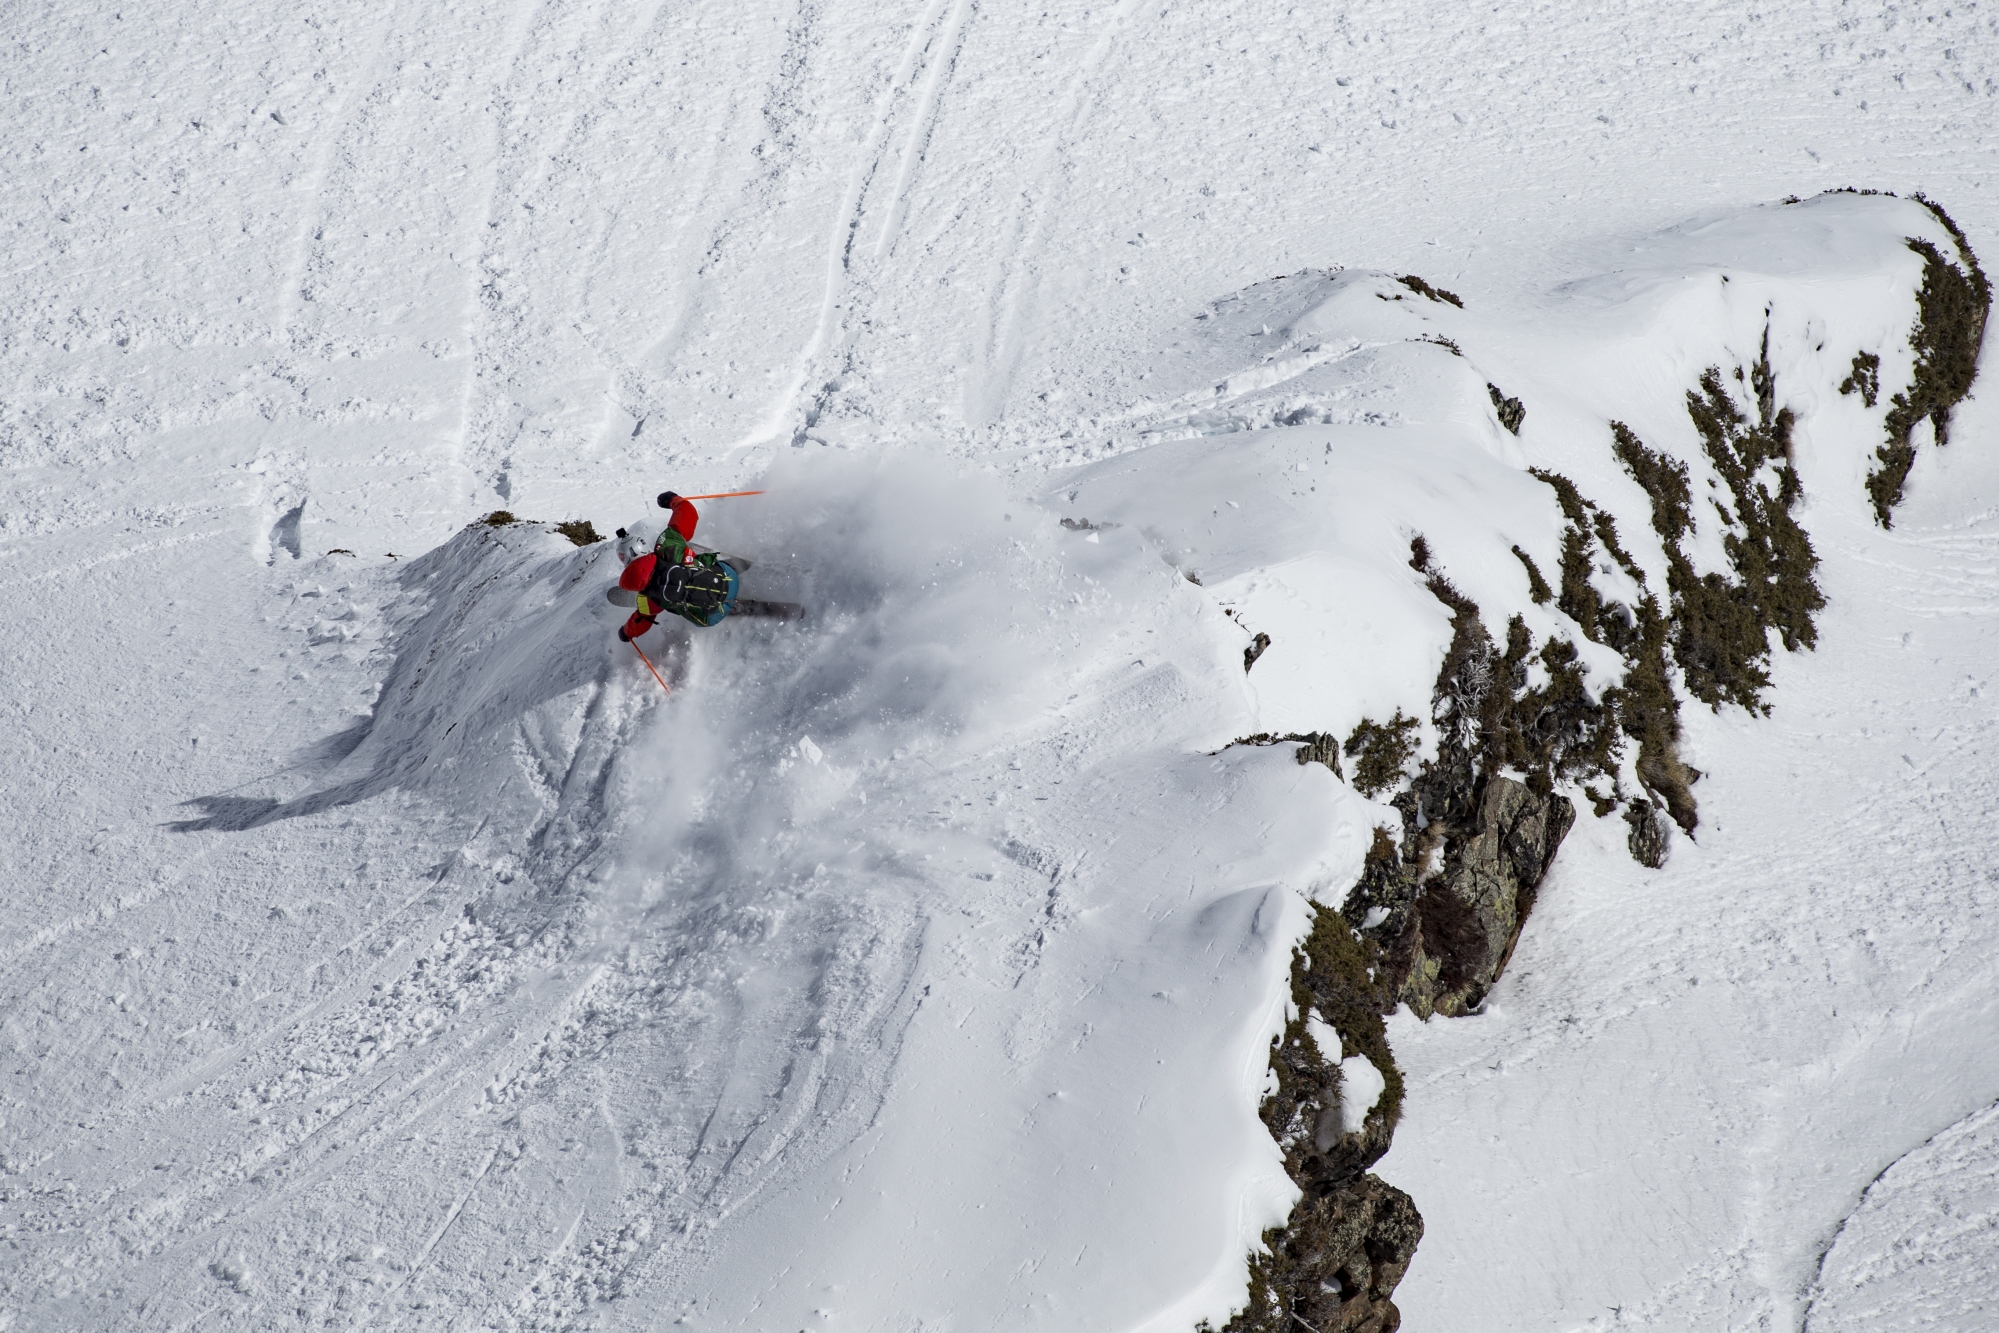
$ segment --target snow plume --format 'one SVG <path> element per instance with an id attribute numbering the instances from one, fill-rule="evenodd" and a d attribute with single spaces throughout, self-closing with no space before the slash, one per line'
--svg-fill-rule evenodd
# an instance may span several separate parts
<path id="1" fill-rule="evenodd" d="M 874 1115 L 919 994 L 913 985 L 931 916 L 989 897 L 993 882 L 1022 878 L 1008 861 L 960 788 L 1023 736 L 1044 729 L 1060 675 L 1078 670 L 1079 634 L 1050 635 L 1051 625 L 1086 608 L 1100 632 L 1116 633 L 1110 586 L 1051 551 L 1052 518 L 1009 497 L 994 483 L 917 462 L 842 455 L 795 464 L 764 479 L 765 496 L 707 505 L 699 539 L 753 559 L 745 595 L 799 600 L 810 609 L 804 622 L 738 620 L 704 631 L 669 621 L 648 638 L 675 683 L 622 758 L 614 797 L 623 831 L 618 900 L 607 936 L 644 961 L 635 971 L 664 996 L 646 1006 L 662 1044 L 640 1073 L 658 1085 L 658 1129 L 687 1163 L 675 1184 L 675 1221 L 732 1212 L 778 1176 L 850 1142 Z M 1108 583 L 1143 582 L 1127 558 Z M 1061 861 L 1050 853 L 1029 874 L 1058 875 Z"/>
<path id="2" fill-rule="evenodd" d="M 1083 1288 L 1060 1276 L 1047 1290 L 1093 1291 L 1110 1327 L 1168 1302 L 1193 1318 L 1226 1316 L 1244 1251 L 1290 1193 L 1253 1111 L 1263 1043 L 1277 1017 L 1284 953 L 1303 899 L 1271 891 L 1324 873 L 1328 834 L 1305 810 L 1331 783 L 1272 754 L 1206 758 L 1245 717 L 1237 630 L 1137 537 L 1091 540 L 987 478 L 916 461 L 830 454 L 774 470 L 760 499 L 709 505 L 700 539 L 754 559 L 746 594 L 805 602 L 805 622 L 739 621 L 688 636 L 679 684 L 627 751 L 617 782 L 625 849 L 614 937 L 630 959 L 628 1052 L 606 1076 L 645 1080 L 654 1110 L 634 1132 L 668 1157 L 662 1237 L 631 1262 L 629 1284 L 669 1293 L 728 1326 L 771 1326 L 763 1298 L 802 1315 L 828 1305 L 869 1326 L 1015 1289 L 1010 1193 L 1091 1177 L 1038 1250 L 1087 1259 Z M 1233 795 L 1267 804 L 1279 831 L 1195 839 L 1188 805 L 1218 763 Z M 957 1266 L 884 1283 L 879 1251 L 916 1225 L 953 1232 Z M 1191 1220 L 1167 1252 L 1117 1240 L 1134 1205 Z M 1196 1067 L 1230 1071 L 1208 1087 Z"/>
<path id="3" fill-rule="evenodd" d="M 896 465 L 846 456 L 793 467 L 766 479 L 766 496 L 710 506 L 698 537 L 752 558 L 744 595 L 801 601 L 809 611 L 801 623 L 737 619 L 704 631 L 670 620 L 646 639 L 676 685 L 623 761 L 619 794 L 629 820 L 625 863 L 644 905 L 739 886 L 823 886 L 855 874 L 909 875 L 913 866 L 944 853 L 938 838 L 909 829 L 870 792 L 973 760 L 1002 732 L 1043 714 L 1060 657 L 1045 630 L 1061 611 L 1109 593 L 1046 549 L 1048 517 L 1009 500 L 999 488 L 906 460 Z"/>
<path id="4" fill-rule="evenodd" d="M 976 746 L 981 736 L 1011 725 L 1046 692 L 1045 678 L 1078 639 L 1071 633 L 1051 645 L 1047 629 L 1082 614 L 1103 623 L 1112 596 L 1101 571 L 1086 570 L 1068 558 L 1052 519 L 987 479 L 956 473 L 923 458 L 834 455 L 782 468 L 763 480 L 764 496 L 709 505 L 698 539 L 753 558 L 744 595 L 802 602 L 812 615 L 805 628 L 737 621 L 728 635 L 701 636 L 695 685 L 704 699 L 725 698 L 724 713 L 704 703 L 704 718 L 740 717 L 744 735 L 785 745 L 807 733 L 841 748 L 849 762 L 883 759 L 902 744 Z"/>

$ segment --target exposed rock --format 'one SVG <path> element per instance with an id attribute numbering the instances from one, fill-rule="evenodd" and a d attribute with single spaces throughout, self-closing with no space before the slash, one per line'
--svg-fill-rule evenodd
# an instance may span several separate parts
<path id="1" fill-rule="evenodd" d="M 1307 741 L 1296 752 L 1297 762 L 1302 765 L 1313 762 L 1324 764 L 1337 776 L 1343 776 L 1340 760 L 1340 749 L 1338 740 L 1329 733 L 1306 733 L 1296 738 Z"/>
<path id="2" fill-rule="evenodd" d="M 1306 1196 L 1294 1209 L 1287 1226 L 1264 1234 L 1269 1253 L 1251 1258 L 1250 1300 L 1223 1328 L 1221 1333 L 1296 1333 L 1301 1324 L 1320 1333 L 1390 1333 L 1400 1327 L 1401 1316 L 1390 1295 L 1405 1274 L 1423 1232 L 1423 1222 L 1408 1195 L 1369 1174 L 1345 1186 Z"/>
<path id="3" fill-rule="evenodd" d="M 1668 835 L 1666 826 L 1657 807 L 1647 800 L 1632 801 L 1625 809 L 1624 817 L 1629 827 L 1627 846 L 1634 860 L 1649 868 L 1658 869 L 1666 863 L 1668 852 Z"/>
<path id="4" fill-rule="evenodd" d="M 1265 732 L 1237 738 L 1223 749 L 1239 746 L 1264 746 L 1290 742 L 1303 742 L 1295 752 L 1297 762 L 1302 765 L 1314 762 L 1322 763 L 1336 775 L 1344 778 L 1341 765 L 1339 741 L 1330 734 L 1317 732 L 1276 734 Z"/>
<path id="5" fill-rule="evenodd" d="M 1400 1111 L 1404 1086 L 1385 1037 L 1378 948 L 1353 932 L 1341 915 L 1322 909 L 1309 936 L 1294 957 L 1291 980 L 1293 1017 L 1273 1046 L 1270 1064 L 1278 1083 L 1259 1111 L 1284 1153 L 1287 1171 L 1307 1192 L 1351 1182 L 1387 1152 Z M 1353 1056 L 1365 1057 L 1382 1077 L 1384 1089 L 1357 1129 L 1342 1133 L 1340 1061 Z M 1323 1049 L 1310 1030 L 1313 1017 L 1331 1029 L 1339 1040 L 1339 1049 Z"/>
<path id="6" fill-rule="evenodd" d="M 1250 1256 L 1250 1301 L 1223 1327 L 1233 1333 L 1295 1329 L 1297 1319 L 1316 1329 L 1389 1330 L 1401 1319 L 1390 1299 L 1422 1234 L 1422 1221 L 1409 1197 L 1365 1173 L 1389 1148 L 1402 1105 L 1403 1083 L 1385 1038 L 1378 947 L 1354 933 L 1340 914 L 1323 909 L 1292 960 L 1292 1017 L 1272 1047 L 1270 1064 L 1277 1086 L 1260 1106 L 1261 1115 L 1282 1150 L 1287 1171 L 1304 1192 L 1284 1226 L 1264 1232 L 1264 1251 Z M 1345 1107 L 1339 1062 L 1364 1057 L 1382 1077 L 1382 1090 L 1369 1107 Z M 1339 1041 L 1338 1049 L 1321 1048 L 1328 1027 Z"/>
<path id="7" fill-rule="evenodd" d="M 1346 918 L 1383 949 L 1383 1004 L 1408 1003 L 1419 1016 L 1457 1015 L 1478 1007 L 1505 968 L 1545 872 L 1576 817 L 1573 804 L 1564 796 L 1539 794 L 1511 778 L 1493 775 L 1469 783 L 1470 799 L 1439 801 L 1438 816 L 1469 806 L 1469 812 L 1454 819 L 1428 817 L 1428 793 L 1421 793 L 1405 814 L 1405 840 L 1414 843 L 1409 859 L 1386 835 L 1377 837 L 1359 881 L 1342 910 Z M 1441 864 L 1427 870 L 1440 849 Z"/>
<path id="8" fill-rule="evenodd" d="M 1445 289 L 1435 287 L 1419 276 L 1411 274 L 1402 276 L 1397 280 L 1414 292 L 1435 301 L 1463 308 L 1463 302 L 1459 296 Z"/>

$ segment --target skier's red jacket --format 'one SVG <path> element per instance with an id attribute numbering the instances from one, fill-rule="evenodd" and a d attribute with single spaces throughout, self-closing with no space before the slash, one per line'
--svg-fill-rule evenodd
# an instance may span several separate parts
<path id="1" fill-rule="evenodd" d="M 656 619 L 654 609 L 643 594 L 662 558 L 685 564 L 694 563 L 694 552 L 688 547 L 698 525 L 698 514 L 692 502 L 676 496 L 673 501 L 668 526 L 654 546 L 656 554 L 640 556 L 627 564 L 620 579 L 620 587 L 641 594 L 638 608 L 624 625 L 621 637 L 633 640 L 650 630 Z"/>

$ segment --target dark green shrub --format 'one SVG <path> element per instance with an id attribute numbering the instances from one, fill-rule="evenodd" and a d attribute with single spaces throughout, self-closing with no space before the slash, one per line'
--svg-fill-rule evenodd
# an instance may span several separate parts
<path id="1" fill-rule="evenodd" d="M 1628 472 L 1646 492 L 1651 501 L 1654 527 L 1666 549 L 1675 549 L 1684 535 L 1693 528 L 1689 474 L 1686 465 L 1664 454 L 1648 450 L 1622 422 L 1612 421 L 1613 451 Z"/>
<path id="2" fill-rule="evenodd" d="M 1645 582 L 1644 576 L 1632 556 L 1622 547 L 1618 537 L 1614 516 L 1592 505 L 1595 534 L 1605 550 L 1626 574 L 1642 587 Z"/>
<path id="3" fill-rule="evenodd" d="M 1399 708 L 1386 724 L 1363 718 L 1345 741 L 1344 752 L 1349 759 L 1356 759 L 1353 786 L 1370 799 L 1401 784 L 1407 764 L 1417 752 L 1419 719 L 1406 717 Z"/>
<path id="4" fill-rule="evenodd" d="M 1291 975 L 1293 1016 L 1272 1046 L 1270 1064 L 1277 1084 L 1258 1109 L 1284 1154 L 1286 1169 L 1303 1192 L 1283 1225 L 1264 1232 L 1262 1251 L 1249 1255 L 1249 1289 L 1244 1306 L 1223 1326 L 1222 1333 L 1294 1333 L 1299 1325 L 1316 1328 L 1393 1326 L 1400 1318 L 1390 1298 L 1422 1235 L 1422 1220 L 1407 1195 L 1364 1172 L 1389 1148 L 1404 1100 L 1404 1080 L 1386 1041 L 1378 949 L 1355 933 L 1339 913 L 1320 908 L 1308 938 L 1294 951 Z M 1340 1098 L 1338 1060 L 1364 1055 L 1386 1084 L 1359 1130 L 1322 1147 L 1316 1124 Z M 1306 1021 L 1314 1012 L 1339 1036 L 1340 1050 L 1320 1050 Z M 1375 853 L 1394 857 L 1393 841 L 1378 829 Z"/>
<path id="5" fill-rule="evenodd" d="M 1714 502 L 1724 527 L 1723 546 L 1736 576 L 1733 582 L 1713 572 L 1697 579 L 1677 546 L 1667 551 L 1677 630 L 1674 651 L 1690 693 L 1716 709 L 1726 701 L 1767 713 L 1760 694 L 1768 686 L 1766 626 L 1777 630 L 1787 652 L 1816 645 L 1815 616 L 1825 602 L 1812 574 L 1819 562 L 1808 536 L 1791 514 L 1802 490 L 1789 456 L 1793 413 L 1774 408 L 1774 377 L 1769 369 L 1767 328 L 1763 349 L 1748 378 L 1757 399 L 1758 420 L 1750 422 L 1723 386 L 1718 367 L 1710 367 L 1700 380 L 1701 393 L 1687 393 L 1688 410 L 1711 463 L 1728 488 L 1733 507 Z M 1767 481 L 1777 482 L 1774 496 Z"/>
<path id="6" fill-rule="evenodd" d="M 1565 530 L 1562 551 L 1560 592 L 1557 601 L 1557 608 L 1571 617 L 1590 640 L 1600 640 L 1601 635 L 1598 624 L 1602 601 L 1592 582 L 1591 539 L 1585 528 L 1572 524 Z"/>
<path id="7" fill-rule="evenodd" d="M 1955 225 L 1945 220 L 1970 268 L 1969 274 L 1927 241 L 1909 237 L 1907 246 L 1925 259 L 1924 280 L 1918 295 L 1918 318 L 1909 340 L 1916 354 L 1911 386 L 1893 396 L 1885 424 L 1887 440 L 1875 453 L 1880 466 L 1868 476 L 1867 486 L 1881 527 L 1888 528 L 1915 458 L 1914 427 L 1927 418 L 1931 423 L 1936 444 L 1947 445 L 1952 410 L 1968 393 L 1974 380 L 1990 303 L 1990 284 Z"/>
<path id="8" fill-rule="evenodd" d="M 1512 552 L 1522 563 L 1528 576 L 1530 598 L 1536 605 L 1546 605 L 1552 598 L 1553 594 L 1535 562 L 1519 545 L 1513 545 Z"/>
<path id="9" fill-rule="evenodd" d="M 1438 302 L 1447 303 L 1459 308 L 1463 308 L 1463 301 L 1454 293 L 1435 287 L 1416 275 L 1403 275 L 1397 280 L 1403 285 L 1416 293 Z"/>
<path id="10" fill-rule="evenodd" d="M 1879 389 L 1879 375 L 1880 357 L 1874 353 L 1862 351 L 1855 354 L 1849 375 L 1839 384 L 1839 392 L 1844 396 L 1857 392 L 1861 394 L 1864 407 L 1871 408 L 1876 405 Z"/>

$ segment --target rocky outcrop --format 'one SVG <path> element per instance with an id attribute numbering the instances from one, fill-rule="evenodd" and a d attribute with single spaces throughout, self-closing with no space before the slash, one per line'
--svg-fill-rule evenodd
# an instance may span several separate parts
<path id="1" fill-rule="evenodd" d="M 1411 1199 L 1366 1171 L 1389 1149 L 1402 1104 L 1403 1082 L 1386 1042 L 1378 948 L 1354 933 L 1339 914 L 1323 910 L 1293 959 L 1291 1018 L 1272 1048 L 1271 1067 L 1277 1085 L 1261 1106 L 1262 1117 L 1284 1153 L 1286 1168 L 1303 1193 L 1284 1225 L 1264 1233 L 1264 1251 L 1250 1257 L 1250 1298 L 1221 1333 L 1277 1333 L 1299 1327 L 1377 1333 L 1398 1328 L 1401 1318 L 1390 1297 L 1412 1258 L 1424 1225 Z M 1370 1089 L 1344 1087 L 1340 1062 L 1363 1058 L 1379 1077 L 1381 1090 L 1365 1105 L 1359 1104 Z M 1320 1044 L 1329 1030 L 1339 1049 Z"/>
<path id="2" fill-rule="evenodd" d="M 1552 642 L 1540 653 L 1548 683 L 1529 687 L 1526 663 L 1532 642 L 1517 617 L 1510 623 L 1504 652 L 1486 631 L 1479 609 L 1431 565 L 1427 545 L 1419 536 L 1412 544 L 1411 564 L 1453 616 L 1453 637 L 1433 690 L 1432 719 L 1439 737 L 1437 753 L 1392 801 L 1401 816 L 1400 838 L 1378 828 L 1359 880 L 1340 910 L 1349 924 L 1382 954 L 1376 982 L 1385 1011 L 1405 1002 L 1420 1016 L 1461 1014 L 1478 1007 L 1505 968 L 1542 879 L 1576 816 L 1572 801 L 1554 792 L 1555 781 L 1576 772 L 1600 769 L 1615 743 L 1613 713 L 1586 691 L 1570 645 Z M 1507 769 L 1527 775 L 1524 782 L 1504 774 Z"/>
<path id="3" fill-rule="evenodd" d="M 1409 856 L 1384 832 L 1378 832 L 1361 877 L 1341 911 L 1348 921 L 1382 950 L 1384 1005 L 1406 1002 L 1419 1016 L 1458 1015 L 1477 1008 L 1505 968 L 1553 856 L 1577 816 L 1573 804 L 1564 796 L 1537 793 L 1514 779 L 1496 775 L 1474 778 L 1462 804 L 1469 808 L 1461 823 L 1424 819 L 1418 828 L 1404 827 Z"/>
<path id="4" fill-rule="evenodd" d="M 1423 1232 L 1413 1200 L 1366 1172 L 1389 1148 L 1402 1103 L 1402 1081 L 1386 1039 L 1383 1016 L 1405 1002 L 1422 1017 L 1475 1010 L 1504 970 L 1556 850 L 1577 816 L 1572 802 L 1554 793 L 1544 771 L 1532 785 L 1502 775 L 1486 736 L 1511 709 L 1532 717 L 1540 755 L 1558 755 L 1571 726 L 1544 696 L 1524 695 L 1516 681 L 1493 688 L 1503 666 L 1472 605 L 1434 575 L 1457 615 L 1458 635 L 1437 683 L 1437 716 L 1445 742 L 1394 803 L 1404 816 L 1401 840 L 1378 828 L 1359 881 L 1338 913 L 1323 909 L 1292 963 L 1292 1018 L 1273 1045 L 1270 1064 L 1277 1083 L 1260 1110 L 1302 1195 L 1284 1226 L 1265 1232 L 1263 1251 L 1251 1257 L 1250 1297 L 1221 1333 L 1277 1333 L 1298 1328 L 1386 1333 L 1401 1324 L 1392 1296 Z M 1347 750 L 1386 775 L 1401 770 L 1403 752 L 1393 743 L 1409 726 L 1357 731 Z M 1380 1094 L 1365 1108 L 1342 1082 L 1341 1064 L 1362 1057 L 1382 1081 Z M 1331 736 L 1245 737 L 1245 743 L 1304 741 L 1297 760 L 1339 764 Z"/>
<path id="5" fill-rule="evenodd" d="M 1422 1018 L 1475 1012 L 1503 974 L 1555 854 L 1578 814 L 1560 786 L 1587 798 L 1599 820 L 1622 809 L 1630 856 L 1651 869 L 1665 865 L 1674 833 L 1695 836 L 1699 773 L 1678 756 L 1682 698 L 1767 716 L 1771 652 L 1812 649 L 1824 596 L 1813 578 L 1818 559 L 1794 511 L 1803 493 L 1792 458 L 1793 412 L 1780 405 L 1767 328 L 1755 358 L 1731 369 L 1709 365 L 1685 402 L 1701 446 L 1697 457 L 1651 449 L 1624 423 L 1608 422 L 1611 454 L 1649 499 L 1659 559 L 1639 564 L 1613 516 L 1558 472 L 1532 471 L 1551 490 L 1563 522 L 1557 587 L 1523 546 L 1514 545 L 1530 598 L 1568 621 L 1537 642 L 1523 613 L 1509 615 L 1497 636 L 1414 535 L 1409 563 L 1451 616 L 1453 633 L 1431 695 L 1433 755 L 1408 777 L 1425 726 L 1398 710 L 1386 723 L 1363 718 L 1344 744 L 1354 789 L 1371 798 L 1392 792 L 1401 829 L 1378 828 L 1359 880 L 1337 913 L 1323 910 L 1292 963 L 1293 1018 L 1271 1048 L 1276 1086 L 1260 1109 L 1303 1196 L 1250 1262 L 1250 1298 L 1225 1331 L 1351 1333 L 1398 1328 L 1392 1295 L 1423 1231 L 1412 1200 L 1366 1172 L 1390 1147 L 1403 1090 L 1381 1018 L 1404 1002 Z M 1901 495 L 1923 420 L 1939 446 L 1976 373 L 1992 290 L 1964 235 L 1938 205 L 1918 197 L 1950 233 L 1957 253 L 1912 237 L 1907 245 L 1924 259 L 1910 388 L 1893 396 L 1869 489 L 1883 527 Z M 1882 389 L 1880 354 L 1862 349 L 1837 391 L 1874 408 Z M 1341 750 L 1327 734 L 1246 737 L 1247 744 L 1305 741 L 1296 758 L 1340 770 Z M 1360 1056 L 1383 1078 L 1383 1092 L 1361 1115 L 1339 1071 Z M 1725 565 L 1696 567 L 1686 547 L 1697 523 L 1718 526 Z M 1624 659 L 1624 674 L 1591 676 L 1577 644 L 1587 639 Z M 1501 426 L 1518 434 L 1525 405 L 1487 384 Z M 1414 293 L 1455 302 L 1416 278 L 1402 279 Z"/>
<path id="6" fill-rule="evenodd" d="M 1668 853 L 1668 837 L 1664 821 L 1657 806 L 1648 801 L 1635 801 L 1626 807 L 1624 818 L 1628 826 L 1627 847 L 1634 860 L 1648 868 L 1657 869 L 1664 866 Z"/>
<path id="7" fill-rule="evenodd" d="M 1249 1304 L 1225 1326 L 1225 1333 L 1294 1333 L 1301 1326 L 1325 1333 L 1390 1333 L 1401 1326 L 1401 1314 L 1389 1297 L 1407 1270 L 1423 1231 L 1422 1221 L 1408 1195 L 1369 1174 L 1346 1187 L 1302 1199 L 1284 1228 L 1266 1233 L 1267 1254 L 1252 1258 Z"/>

